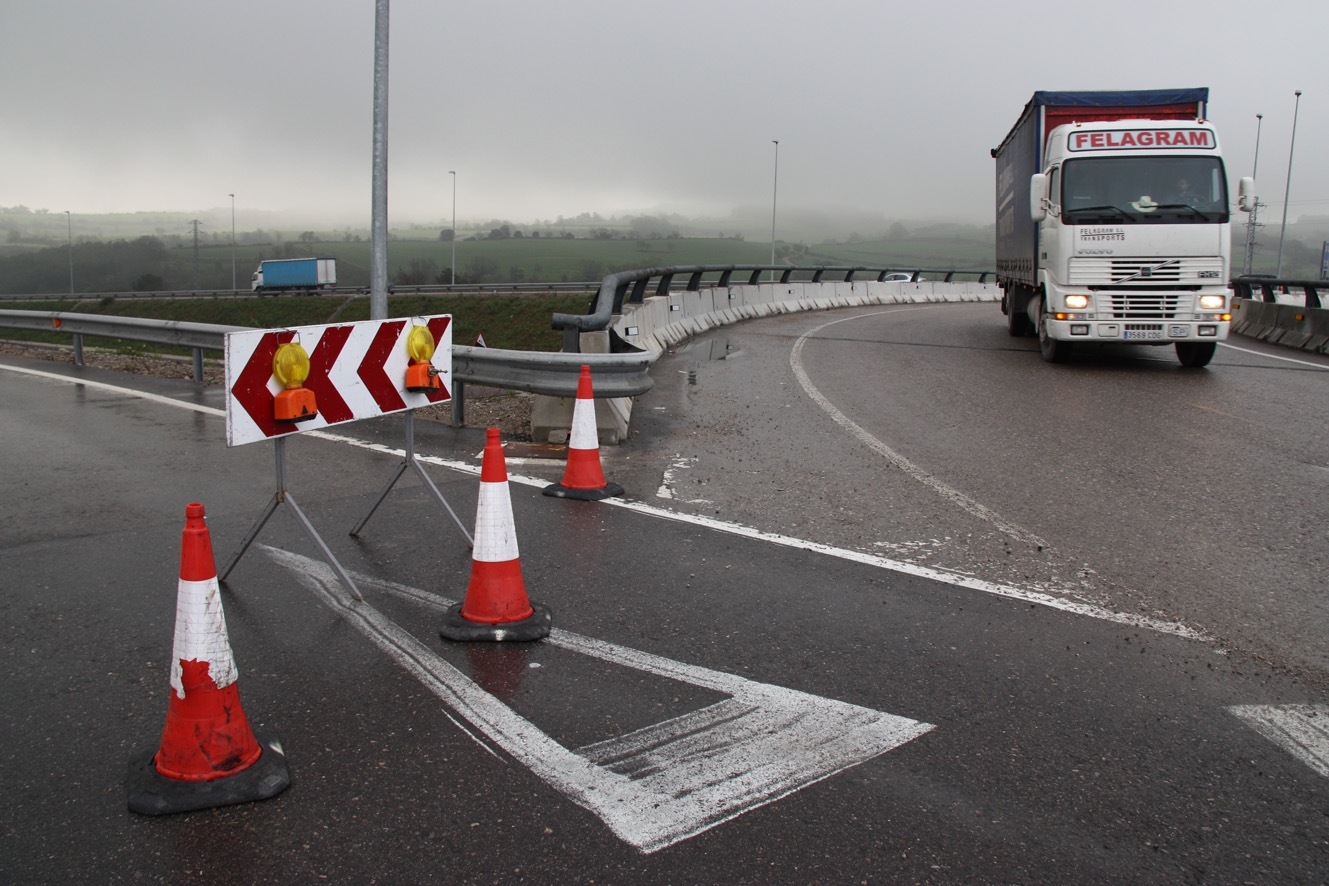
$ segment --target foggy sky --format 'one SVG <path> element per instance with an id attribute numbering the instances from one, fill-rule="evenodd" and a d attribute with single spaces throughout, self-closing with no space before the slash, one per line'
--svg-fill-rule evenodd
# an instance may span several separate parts
<path id="1" fill-rule="evenodd" d="M 1210 87 L 1210 118 L 1218 125 L 1231 180 L 1251 173 L 1258 112 L 1264 115 L 1257 176 L 1267 222 L 1281 214 L 1296 88 L 1302 90 L 1289 216 L 1329 214 L 1329 79 L 1324 68 L 1329 5 L 1322 0 L 1041 2 L 854 2 L 561 0 L 557 3 L 393 0 L 390 36 L 389 213 L 392 224 L 451 222 L 452 170 L 456 170 L 458 219 L 552 219 L 560 215 L 674 212 L 724 216 L 735 210 L 771 212 L 777 139 L 779 209 L 878 213 L 887 219 L 948 219 L 989 224 L 994 210 L 991 156 L 1034 90 Z M 374 10 L 373 0 L 232 0 L 216 3 L 153 0 L 0 0 L 0 205 L 74 213 L 227 209 L 234 191 L 240 228 L 247 210 L 297 211 L 332 222 L 367 223 L 370 211 Z"/>

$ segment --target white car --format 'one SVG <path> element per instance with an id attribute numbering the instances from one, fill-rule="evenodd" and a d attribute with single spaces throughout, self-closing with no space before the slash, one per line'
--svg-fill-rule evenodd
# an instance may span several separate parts
<path id="1" fill-rule="evenodd" d="M 912 282 L 924 281 L 927 279 L 921 275 L 914 281 L 913 275 L 909 273 L 896 272 L 885 275 L 880 282 Z"/>

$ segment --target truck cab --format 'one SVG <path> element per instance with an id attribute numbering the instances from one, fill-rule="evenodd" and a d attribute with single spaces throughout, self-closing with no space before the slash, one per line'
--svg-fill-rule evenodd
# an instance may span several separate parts
<path id="1" fill-rule="evenodd" d="M 1030 217 L 1038 223 L 1040 304 L 1025 307 L 1050 359 L 1064 358 L 1073 342 L 1126 342 L 1136 344 L 1174 344 L 1183 365 L 1204 365 L 1213 354 L 1215 343 L 1227 338 L 1231 317 L 1230 293 L 1227 286 L 1231 246 L 1227 179 L 1216 133 L 1210 125 L 1142 120 L 1118 121 L 1060 125 L 1048 135 L 1044 170 L 1031 180 Z"/>
<path id="2" fill-rule="evenodd" d="M 1205 366 L 1230 329 L 1230 196 L 1216 129 L 1204 118 L 1207 89 L 1085 93 L 1036 93 L 1001 146 L 992 152 L 997 161 L 997 268 L 1011 335 L 1037 334 L 1043 358 L 1051 362 L 1065 362 L 1076 344 L 1174 345 L 1179 359 L 1186 366 Z M 1241 179 L 1239 206 L 1248 212 L 1255 200 L 1253 180 Z M 1019 191 L 1027 184 L 1028 204 Z"/>

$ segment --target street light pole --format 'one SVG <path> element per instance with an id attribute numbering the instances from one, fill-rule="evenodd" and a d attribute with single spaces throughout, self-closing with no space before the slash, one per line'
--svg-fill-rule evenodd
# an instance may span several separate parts
<path id="1" fill-rule="evenodd" d="M 1302 92 L 1298 89 L 1295 93 L 1296 99 L 1294 107 L 1294 118 L 1290 143 L 1282 226 L 1280 234 L 1278 259 L 1276 277 L 1281 279 L 1283 272 L 1283 250 L 1288 212 L 1288 202 L 1290 194 L 1290 180 L 1298 112 L 1299 112 L 1299 102 Z"/>
<path id="2" fill-rule="evenodd" d="M 452 178 L 452 235 L 451 250 L 452 254 L 451 263 L 451 284 L 455 286 L 456 282 L 456 240 L 457 236 L 456 217 L 456 171 L 448 171 Z"/>
<path id="3" fill-rule="evenodd" d="M 387 318 L 388 298 L 387 246 L 388 232 L 388 171 L 387 164 L 388 142 L 389 0 L 376 0 L 375 11 L 374 74 L 373 81 L 373 129 L 371 217 L 370 286 L 370 319 L 380 320 Z"/>
<path id="4" fill-rule="evenodd" d="M 1253 265 L 1253 258 L 1256 246 L 1257 218 L 1259 202 L 1257 197 L 1256 205 L 1252 207 L 1247 220 L 1247 238 L 1245 258 L 1243 266 L 1243 274 L 1250 275 Z M 1262 124 L 1262 114 L 1257 114 L 1257 136 L 1255 144 L 1254 159 L 1252 170 L 1252 178 L 1258 182 L 1257 174 L 1258 170 L 1258 157 Z"/>
<path id="5" fill-rule="evenodd" d="M 237 279 L 236 258 L 236 246 L 235 203 L 235 193 L 229 193 L 232 204 L 232 266 L 232 291 L 238 291 Z"/>
<path id="6" fill-rule="evenodd" d="M 774 154 L 773 192 L 772 207 L 771 263 L 771 272 L 770 281 L 775 282 L 775 257 L 776 235 L 776 211 L 778 192 L 778 140 L 772 140 L 775 147 Z"/>
<path id="7" fill-rule="evenodd" d="M 72 247 L 72 218 L 69 210 L 66 211 L 67 219 L 69 257 L 69 268 L 70 294 L 74 295 L 74 277 Z"/>

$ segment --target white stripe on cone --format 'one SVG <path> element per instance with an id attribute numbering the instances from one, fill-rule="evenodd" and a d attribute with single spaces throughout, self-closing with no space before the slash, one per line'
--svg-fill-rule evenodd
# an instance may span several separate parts
<path id="1" fill-rule="evenodd" d="M 481 482 L 480 486 L 475 529 L 475 539 L 472 560 L 485 562 L 504 562 L 519 559 L 518 547 L 508 481 L 498 482 Z"/>
<path id="2" fill-rule="evenodd" d="M 181 661 L 209 662 L 209 674 L 219 690 L 237 681 L 238 672 L 230 645 L 221 603 L 218 579 L 214 577 L 204 581 L 179 580 L 179 585 L 170 684 L 180 698 L 185 698 Z"/>
<path id="3" fill-rule="evenodd" d="M 589 450 L 598 450 L 598 436 L 595 415 L 594 400 L 590 398 L 577 398 L 575 402 L 572 426 L 568 445 L 570 449 Z"/>

